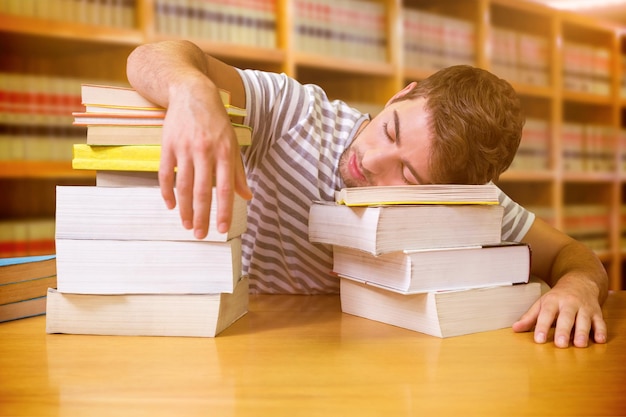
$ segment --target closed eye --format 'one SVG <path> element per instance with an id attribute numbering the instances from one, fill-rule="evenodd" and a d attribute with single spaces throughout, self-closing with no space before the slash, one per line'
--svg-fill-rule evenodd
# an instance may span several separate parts
<path id="1" fill-rule="evenodd" d="M 388 128 L 389 126 L 387 122 L 382 123 L 383 130 L 383 134 L 391 143 L 395 143 L 399 148 L 399 139 L 396 135 L 395 138 L 391 133 Z M 412 172 L 412 167 L 408 166 L 402 161 L 400 168 L 401 174 L 401 178 L 404 183 L 408 185 L 414 185 L 414 183 L 407 178 L 404 173 L 405 172 L 405 168 Z M 394 115 L 396 116 L 395 120 L 396 132 L 398 131 L 398 124 L 397 113 Z"/>

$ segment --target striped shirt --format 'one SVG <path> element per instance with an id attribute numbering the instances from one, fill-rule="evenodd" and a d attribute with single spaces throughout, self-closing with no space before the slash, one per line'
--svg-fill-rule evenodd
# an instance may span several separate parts
<path id="1" fill-rule="evenodd" d="M 370 117 L 339 101 L 330 101 L 320 86 L 304 85 L 285 75 L 252 70 L 240 70 L 245 89 L 248 114 L 244 122 L 253 128 L 252 145 L 242 150 L 249 185 L 253 193 L 248 209 L 248 229 L 243 238 L 243 269 L 250 276 L 251 293 L 288 293 L 305 294 L 338 293 L 339 282 L 332 272 L 332 249 L 330 245 L 313 244 L 308 241 L 308 214 L 312 202 L 317 200 L 334 201 L 334 192 L 344 186 L 339 174 L 338 163 L 340 156 L 354 138 L 359 126 Z M 534 219 L 532 215 L 501 192 L 500 201 L 505 210 L 502 232 L 502 240 L 520 240 L 527 232 Z"/>

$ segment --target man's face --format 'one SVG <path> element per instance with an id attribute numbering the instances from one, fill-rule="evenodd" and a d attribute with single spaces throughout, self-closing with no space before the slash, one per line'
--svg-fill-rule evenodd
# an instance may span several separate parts
<path id="1" fill-rule="evenodd" d="M 341 156 L 339 166 L 340 174 L 347 187 L 400 185 L 413 184 L 425 184 L 430 183 L 429 161 L 431 140 L 428 128 L 428 114 L 424 108 L 425 98 L 405 100 L 389 104 L 375 117 L 361 129 L 357 136 Z"/>

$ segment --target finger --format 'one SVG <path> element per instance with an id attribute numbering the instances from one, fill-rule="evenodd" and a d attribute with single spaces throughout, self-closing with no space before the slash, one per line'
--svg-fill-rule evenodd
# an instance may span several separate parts
<path id="1" fill-rule="evenodd" d="M 574 331 L 574 335 L 573 342 L 574 346 L 579 347 L 588 347 L 589 336 L 591 328 L 591 318 L 580 309 L 576 317 L 576 321 Z"/>
<path id="2" fill-rule="evenodd" d="M 188 161 L 183 162 L 179 161 L 177 169 L 176 182 L 176 193 L 179 209 L 180 218 L 184 227 L 189 230 L 193 228 L 193 213 L 192 198 L 194 178 L 194 169 L 193 164 Z"/>
<path id="3" fill-rule="evenodd" d="M 519 320 L 512 325 L 513 331 L 518 332 L 526 332 L 532 330 L 535 325 L 540 308 L 540 301 L 536 301 L 530 308 Z"/>
<path id="4" fill-rule="evenodd" d="M 232 216 L 232 209 L 234 198 L 234 190 L 233 186 L 234 180 L 234 175 L 231 162 L 227 159 L 222 158 L 218 160 L 216 171 L 216 187 L 217 209 L 217 228 L 219 232 L 223 233 L 227 232 L 230 227 Z"/>
<path id="5" fill-rule="evenodd" d="M 212 172 L 212 167 L 205 162 L 197 161 L 195 164 L 193 192 L 193 220 L 194 236 L 198 239 L 203 239 L 207 236 L 210 218 L 210 212 L 212 201 L 212 183 L 213 179 Z"/>
<path id="6" fill-rule="evenodd" d="M 558 312 L 558 305 L 554 303 L 550 303 L 549 301 L 541 301 L 545 299 L 540 299 L 540 310 L 537 319 L 535 327 L 534 335 L 534 339 L 536 343 L 545 343 L 547 340 L 548 334 L 553 324 L 556 319 Z"/>
<path id="7" fill-rule="evenodd" d="M 563 307 L 559 313 L 554 334 L 554 342 L 557 347 L 562 348 L 568 347 L 576 319 L 577 312 L 576 309 L 569 307 Z M 583 322 L 584 318 L 582 318 Z"/>
<path id="8" fill-rule="evenodd" d="M 595 315 L 592 318 L 593 338 L 596 343 L 606 343 L 608 338 L 608 334 L 607 327 L 606 323 L 602 317 L 602 313 Z"/>
<path id="9" fill-rule="evenodd" d="M 164 148 L 162 151 L 158 175 L 160 188 L 162 196 L 167 208 L 172 209 L 176 207 L 176 197 L 174 191 L 175 168 L 176 164 L 174 155 L 170 152 L 166 152 Z"/>

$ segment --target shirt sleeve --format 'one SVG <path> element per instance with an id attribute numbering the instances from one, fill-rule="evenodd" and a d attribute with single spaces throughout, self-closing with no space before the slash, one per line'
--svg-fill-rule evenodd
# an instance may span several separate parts
<path id="1" fill-rule="evenodd" d="M 499 201 L 504 209 L 502 228 L 502 240 L 507 241 L 521 241 L 525 236 L 535 220 L 535 214 L 529 211 L 514 201 L 501 190 L 499 190 Z"/>

